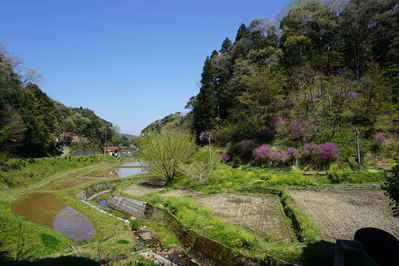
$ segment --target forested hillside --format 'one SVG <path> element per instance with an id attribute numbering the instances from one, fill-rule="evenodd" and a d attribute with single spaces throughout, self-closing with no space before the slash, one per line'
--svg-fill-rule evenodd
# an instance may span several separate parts
<path id="1" fill-rule="evenodd" d="M 212 132 L 215 140 L 222 146 L 227 145 L 231 154 L 241 158 L 256 156 L 255 148 L 266 143 L 258 153 L 258 158 L 267 159 L 274 165 L 286 165 L 293 153 L 311 154 L 316 146 L 322 154 L 322 144 L 331 154 L 324 159 L 335 159 L 338 152 L 340 160 L 354 162 L 356 155 L 355 129 L 359 129 L 361 154 L 381 158 L 392 158 L 398 155 L 399 105 L 399 4 L 397 0 L 353 0 L 349 1 L 293 1 L 277 25 L 265 20 L 255 19 L 248 26 L 241 24 L 234 40 L 225 39 L 219 50 L 215 50 L 204 62 L 200 92 L 188 102 L 194 121 L 192 127 L 198 137 L 202 132 Z"/>
<path id="2" fill-rule="evenodd" d="M 179 112 L 176 112 L 176 113 L 168 115 L 161 119 L 154 121 L 141 131 L 142 136 L 143 135 L 147 135 L 154 132 L 159 132 L 163 129 L 171 129 L 176 128 L 185 129 L 189 129 L 191 128 L 192 120 L 191 114 L 183 114 Z"/>
<path id="3" fill-rule="evenodd" d="M 22 74 L 17 74 L 13 65 L 13 58 L 8 56 L 6 52 L 0 50 L 0 150 L 0 154 L 4 154 L 22 156 L 42 156 L 55 154 L 58 152 L 55 140 L 63 131 L 73 131 L 83 137 L 83 141 L 86 145 L 90 144 L 95 146 L 105 142 L 105 134 L 110 141 L 116 133 L 112 127 L 112 123 L 100 118 L 91 110 L 83 108 L 70 108 L 49 98 L 38 86 L 34 84 Z"/>

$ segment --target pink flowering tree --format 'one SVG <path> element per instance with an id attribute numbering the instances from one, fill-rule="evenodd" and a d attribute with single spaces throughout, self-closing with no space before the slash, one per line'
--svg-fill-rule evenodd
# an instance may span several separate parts
<path id="1" fill-rule="evenodd" d="M 335 160 L 336 159 L 337 159 L 339 151 L 339 147 L 333 142 L 326 142 L 326 143 L 319 145 L 320 155 L 322 159 L 326 162 L 330 162 Z"/>
<path id="2" fill-rule="evenodd" d="M 382 133 L 377 133 L 374 137 L 374 139 L 375 143 L 379 145 L 380 144 L 381 144 L 386 140 L 386 136 Z"/>
<path id="3" fill-rule="evenodd" d="M 231 157 L 228 153 L 224 152 L 225 153 L 222 153 L 221 157 L 220 157 L 223 162 L 227 162 Z"/>

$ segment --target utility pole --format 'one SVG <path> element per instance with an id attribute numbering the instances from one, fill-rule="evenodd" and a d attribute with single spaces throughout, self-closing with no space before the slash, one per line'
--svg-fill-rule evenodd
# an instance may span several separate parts
<path id="1" fill-rule="evenodd" d="M 360 145 L 359 136 L 360 134 L 359 129 L 356 129 L 355 132 L 356 132 L 356 136 L 357 150 L 357 159 L 359 167 L 360 170 L 361 164 L 360 149 Z"/>

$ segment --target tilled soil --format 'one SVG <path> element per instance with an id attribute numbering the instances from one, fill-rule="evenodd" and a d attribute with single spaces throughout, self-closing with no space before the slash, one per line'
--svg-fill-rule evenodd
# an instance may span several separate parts
<path id="1" fill-rule="evenodd" d="M 310 216 L 319 228 L 322 237 L 327 240 L 346 239 L 352 239 L 357 230 L 364 227 L 375 227 L 386 231 L 399 238 L 399 218 L 393 217 L 389 204 L 389 201 L 382 191 L 337 191 L 333 192 L 329 191 L 322 192 L 314 191 L 290 191 L 290 195 L 296 202 L 298 206 L 306 215 Z"/>
<path id="2" fill-rule="evenodd" d="M 202 206 L 206 206 L 214 213 L 226 218 L 229 222 L 240 225 L 248 230 L 260 235 L 267 236 L 267 235 L 272 236 L 275 240 L 286 241 L 291 241 L 291 235 L 289 226 L 285 222 L 279 209 L 277 201 L 273 196 L 254 196 L 231 194 L 223 193 L 221 194 L 217 194 L 195 197 L 195 199 L 199 201 Z"/>
<path id="3" fill-rule="evenodd" d="M 199 193 L 195 191 L 190 189 L 177 189 L 175 190 L 169 191 L 161 194 L 161 197 L 171 197 L 169 196 L 178 197 L 187 197 L 194 196 L 198 194 Z"/>

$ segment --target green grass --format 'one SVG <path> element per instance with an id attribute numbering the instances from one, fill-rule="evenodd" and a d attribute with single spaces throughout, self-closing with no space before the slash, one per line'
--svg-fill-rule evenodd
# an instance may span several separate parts
<path id="1" fill-rule="evenodd" d="M 180 246 L 180 243 L 172 233 L 168 230 L 166 225 L 162 222 L 145 222 L 144 225 L 152 229 L 156 232 L 156 235 L 165 247 L 165 248 L 170 249 L 174 247 Z"/>
<path id="2" fill-rule="evenodd" d="M 207 236 L 220 242 L 236 250 L 243 248 L 254 249 L 258 248 L 262 239 L 247 232 L 243 229 L 237 226 L 234 226 L 221 219 L 215 218 L 206 208 L 201 208 L 197 202 L 189 198 L 184 197 L 180 198 L 172 197 L 167 197 L 163 203 L 166 207 L 169 210 L 177 216 L 182 224 L 186 229 L 202 232 Z"/>
<path id="3" fill-rule="evenodd" d="M 114 233 L 115 233 L 115 236 L 101 244 L 100 257 L 118 256 L 125 255 L 130 253 L 135 243 L 135 239 L 133 233 L 129 230 L 129 226 L 122 222 L 108 215 L 102 213 L 84 204 L 77 199 L 75 195 L 87 185 L 83 185 L 78 187 L 66 190 L 58 191 L 54 194 L 73 208 L 86 215 L 93 223 L 96 229 L 96 237 L 82 247 L 82 253 L 91 258 L 95 258 L 98 256 L 97 251 L 97 246 L 102 239 Z M 119 244 L 122 239 L 123 244 Z M 125 244 L 126 240 L 130 244 Z"/>
<path id="4" fill-rule="evenodd" d="M 29 221 L 13 214 L 2 204 L 0 211 L 0 244 L 1 242 L 0 250 L 8 252 L 8 256 L 15 259 L 18 253 L 23 253 L 22 259 L 30 257 L 35 259 L 50 255 L 54 253 L 59 253 L 61 254 L 71 252 L 68 246 L 73 243 L 63 234 L 52 230 L 46 227 Z"/>
<path id="5" fill-rule="evenodd" d="M 117 161 L 110 156 L 102 155 L 98 155 L 94 156 L 86 156 L 66 157 L 31 159 L 12 159 L 7 163 L 19 166 L 16 168 L 12 168 L 7 171 L 0 171 L 0 184 L 8 188 L 13 188 L 25 186 L 37 183 L 51 176 L 74 169 L 80 168 L 101 163 L 114 163 Z"/>

